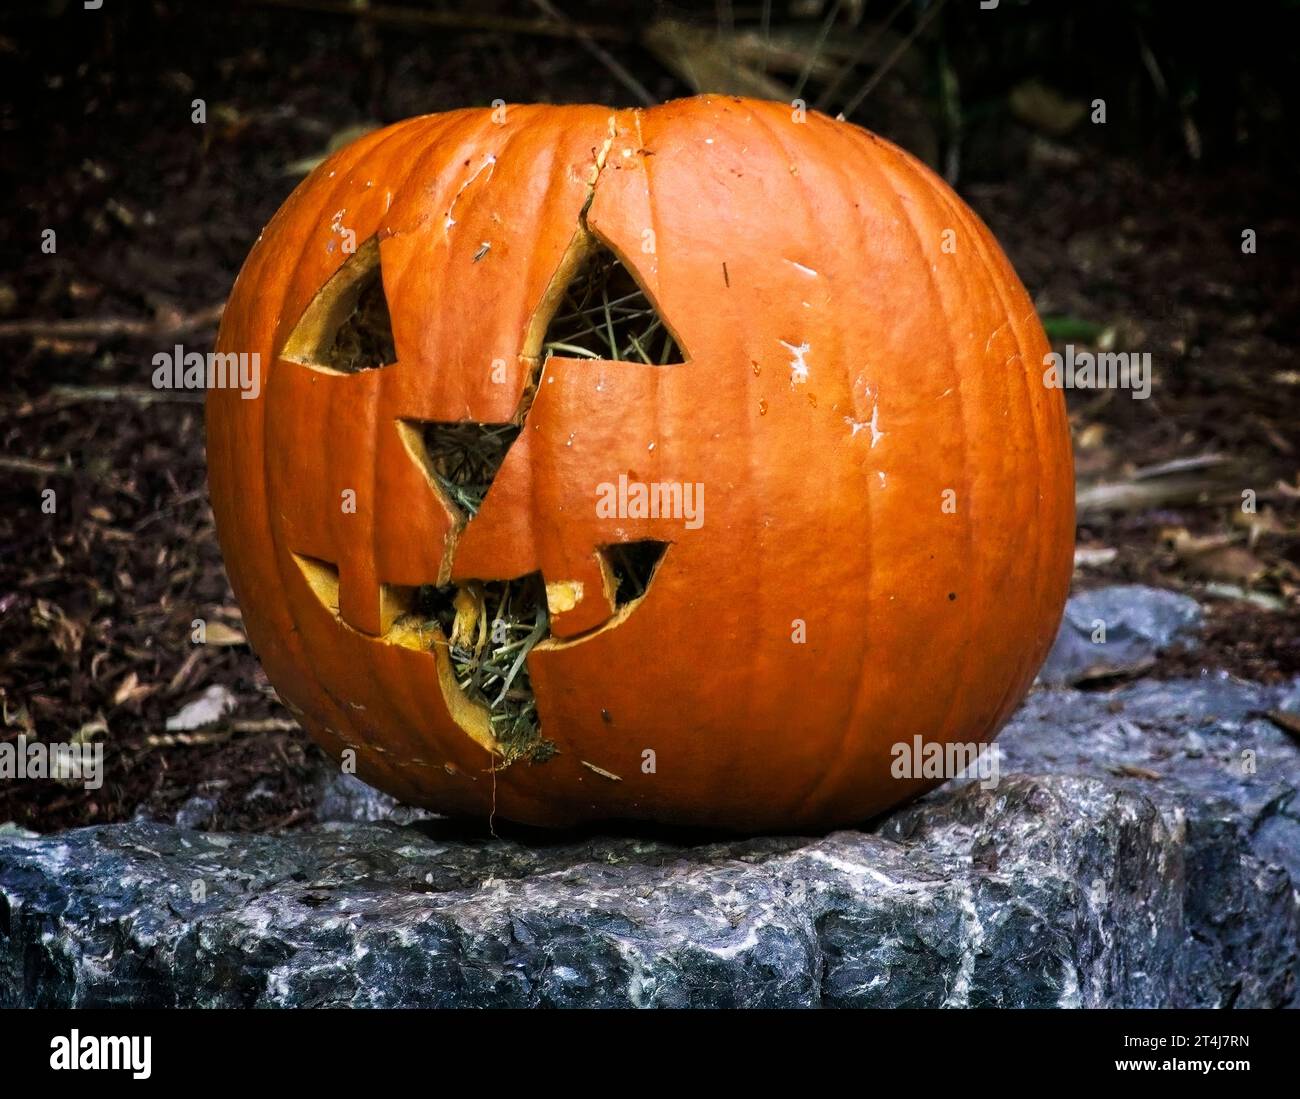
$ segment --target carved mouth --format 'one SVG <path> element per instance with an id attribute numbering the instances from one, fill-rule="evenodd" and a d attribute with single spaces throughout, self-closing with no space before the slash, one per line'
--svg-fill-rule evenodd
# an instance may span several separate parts
<path id="1" fill-rule="evenodd" d="M 501 747 L 504 761 L 542 762 L 555 753 L 554 744 L 542 736 L 538 711 L 530 680 L 527 661 L 532 650 L 549 639 L 550 607 L 556 600 L 539 571 L 509 581 L 477 581 L 419 588 L 411 613 L 401 626 L 437 634 L 445 641 L 457 687 L 469 701 L 485 708 L 492 736 Z M 612 576 L 616 608 L 620 611 L 644 597 L 669 543 L 646 540 L 607 547 L 600 551 Z"/>

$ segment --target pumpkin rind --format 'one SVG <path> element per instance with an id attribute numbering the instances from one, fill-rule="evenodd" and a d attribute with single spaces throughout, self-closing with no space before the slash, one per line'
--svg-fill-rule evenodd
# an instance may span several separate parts
<path id="1" fill-rule="evenodd" d="M 1023 695 L 1055 635 L 1070 579 L 1073 538 L 1073 479 L 1064 401 L 1040 376 L 1048 345 L 1029 298 L 988 230 L 939 178 L 903 151 L 864 130 L 814 114 L 797 124 L 785 105 L 705 96 L 642 110 L 510 106 L 501 125 L 487 109 L 415 118 L 365 137 L 324 162 L 285 202 L 250 253 L 225 312 L 217 350 L 259 353 L 265 370 L 260 399 L 214 389 L 207 400 L 210 480 L 221 543 L 248 634 L 280 696 L 331 755 L 353 748 L 360 777 L 414 805 L 549 825 L 618 817 L 747 830 L 820 828 L 860 821 L 936 784 L 890 777 L 891 746 L 902 741 L 990 741 Z M 539 570 L 548 581 L 580 581 L 584 595 L 528 658 L 543 731 L 558 752 L 544 763 L 501 766 L 447 684 L 446 656 L 398 643 L 382 588 L 516 576 Z M 535 358 L 549 288 L 588 232 L 630 266 L 678 341 L 685 361 L 667 366 L 550 357 L 538 379 Z M 345 260 L 344 233 L 377 240 L 398 362 L 344 377 L 277 357 L 313 299 Z M 462 530 L 412 454 L 402 424 L 435 421 L 509 422 L 520 411 L 531 376 L 538 382 L 523 425 L 476 517 Z M 635 481 L 704 484 L 704 524 L 598 517 L 595 492 L 623 472 Z M 671 542 L 643 599 L 611 617 L 597 549 L 637 538 Z M 312 585 L 312 560 L 338 566 L 338 614 Z M 356 491 L 356 514 L 339 510 L 342 490 Z"/>

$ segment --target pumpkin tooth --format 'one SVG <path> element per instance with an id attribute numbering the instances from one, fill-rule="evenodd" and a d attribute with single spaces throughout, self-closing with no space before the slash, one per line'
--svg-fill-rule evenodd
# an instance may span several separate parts
<path id="1" fill-rule="evenodd" d="M 481 595 L 477 598 L 469 587 L 460 587 L 453 600 L 455 615 L 449 643 L 454 646 L 473 647 L 476 652 L 481 651 L 482 637 L 475 637 L 480 632 L 478 627 L 482 618 L 483 604 Z"/>
<path id="2" fill-rule="evenodd" d="M 572 610 L 583 599 L 584 587 L 581 581 L 560 581 L 546 583 L 546 598 L 549 613 L 554 616 Z"/>

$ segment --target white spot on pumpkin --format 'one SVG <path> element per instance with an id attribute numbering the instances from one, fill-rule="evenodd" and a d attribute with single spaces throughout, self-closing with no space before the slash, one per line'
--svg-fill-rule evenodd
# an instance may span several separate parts
<path id="1" fill-rule="evenodd" d="M 878 402 L 874 402 L 872 408 L 871 416 L 867 424 L 871 432 L 871 447 L 874 448 L 877 443 L 884 437 L 885 433 L 878 428 L 878 415 L 879 413 Z"/>
<path id="2" fill-rule="evenodd" d="M 783 340 L 778 340 L 793 356 L 790 362 L 791 376 L 791 386 L 807 383 L 809 371 L 806 361 L 806 356 L 811 350 L 810 344 L 805 342 L 796 346 Z"/>
<path id="3" fill-rule="evenodd" d="M 807 266 L 792 260 L 784 260 L 801 273 L 809 277 L 818 277 L 818 272 Z"/>
<path id="4" fill-rule="evenodd" d="M 844 422 L 851 427 L 853 436 L 864 430 L 870 430 L 870 445 L 873 449 L 880 440 L 886 433 L 880 430 L 878 420 L 879 412 L 878 401 L 868 385 L 865 389 L 867 397 L 872 399 L 871 415 L 865 420 L 857 420 L 848 416 L 844 416 Z"/>

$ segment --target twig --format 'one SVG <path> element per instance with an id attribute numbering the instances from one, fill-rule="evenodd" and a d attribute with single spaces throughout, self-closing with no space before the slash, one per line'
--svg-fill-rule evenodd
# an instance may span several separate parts
<path id="1" fill-rule="evenodd" d="M 886 58 L 861 91 L 846 104 L 842 111 L 846 118 L 852 115 L 877 85 L 888 73 L 920 34 L 934 19 L 946 4 L 946 0 L 935 0 L 934 4 L 922 15 L 910 33 L 902 39 Z"/>
<path id="2" fill-rule="evenodd" d="M 292 731 L 300 728 L 299 722 L 289 718 L 277 718 L 273 717 L 261 719 L 246 719 L 230 722 L 228 726 L 232 733 L 250 734 L 287 731 Z"/>
<path id="3" fill-rule="evenodd" d="M 71 472 L 71 468 L 47 461 L 15 456 L 0 456 L 0 470 L 19 473 L 30 473 L 41 476 L 47 476 Z"/>
<path id="4" fill-rule="evenodd" d="M 547 0 L 531 0 L 532 4 L 558 23 L 571 28 L 572 36 L 594 57 L 603 64 L 616 79 L 646 106 L 654 105 L 657 101 L 644 86 L 623 66 L 599 44 L 586 28 L 574 23 Z"/>
<path id="5" fill-rule="evenodd" d="M 813 106 L 815 110 L 824 111 L 845 79 L 868 54 L 870 50 L 881 37 L 892 25 L 898 16 L 911 4 L 912 0 L 899 0 L 895 7 L 888 13 L 882 23 L 877 26 L 873 34 L 864 38 L 860 46 L 851 57 L 847 60 L 821 94 Z"/>
<path id="6" fill-rule="evenodd" d="M 1177 474 L 1194 472 L 1233 464 L 1234 460 L 1231 456 L 1213 453 L 1179 458 L 1140 468 L 1131 473 L 1131 480 L 1136 481 L 1148 480 Z"/>
<path id="7" fill-rule="evenodd" d="M 1234 490 L 1202 477 L 1173 476 L 1134 482 L 1101 483 L 1079 488 L 1076 492 L 1076 511 L 1081 516 L 1108 511 L 1131 512 L 1173 505 L 1188 506 L 1214 506 L 1239 497 Z"/>
<path id="8" fill-rule="evenodd" d="M 54 404 L 73 404 L 83 402 L 110 402 L 121 401 L 144 405 L 159 403 L 183 403 L 202 404 L 205 399 L 205 392 L 184 390 L 162 390 L 141 386 L 83 386 L 62 385 L 51 388 L 47 397 Z"/>
<path id="9" fill-rule="evenodd" d="M 793 90 L 793 98 L 801 97 L 807 82 L 816 64 L 819 59 L 832 26 L 840 11 L 842 0 L 835 0 L 824 19 L 812 50 L 807 56 L 806 61 Z"/>
<path id="10" fill-rule="evenodd" d="M 212 305 L 192 314 L 174 314 L 152 320 L 114 317 L 49 320 L 31 318 L 0 323 L 0 339 L 31 337 L 55 339 L 130 337 L 156 336 L 162 338 L 184 334 L 216 326 L 220 320 L 225 302 Z"/>
<path id="11" fill-rule="evenodd" d="M 151 734 L 145 738 L 145 745 L 150 748 L 187 746 L 199 746 L 223 743 L 235 736 L 291 731 L 300 728 L 298 722 L 285 718 L 266 718 L 262 719 L 247 719 L 217 723 L 205 728 L 193 730 Z"/>

